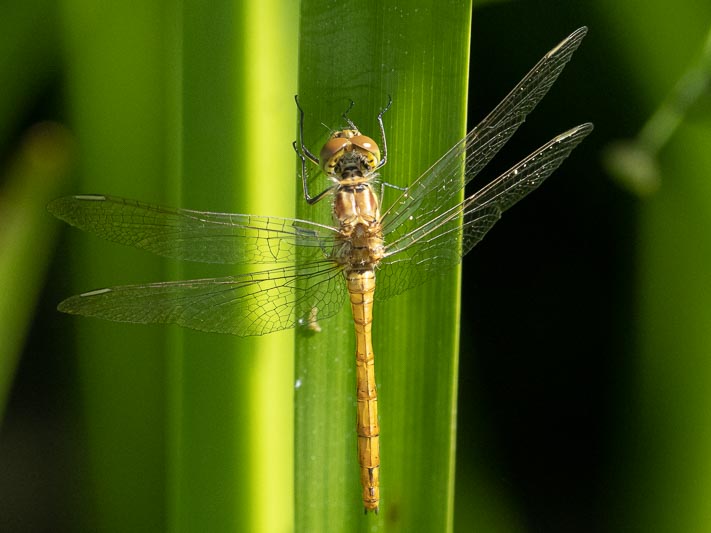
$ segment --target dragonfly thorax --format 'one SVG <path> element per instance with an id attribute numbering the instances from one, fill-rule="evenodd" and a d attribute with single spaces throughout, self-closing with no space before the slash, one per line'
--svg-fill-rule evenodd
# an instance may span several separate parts
<path id="1" fill-rule="evenodd" d="M 380 149 L 375 141 L 354 129 L 346 129 L 334 132 L 324 145 L 320 153 L 320 166 L 324 173 L 329 177 L 338 181 L 373 177 L 370 176 L 380 163 Z"/>
<path id="2" fill-rule="evenodd" d="M 382 258 L 384 252 L 379 203 L 377 196 L 368 182 L 352 185 L 340 185 L 334 195 L 333 208 L 334 216 L 339 225 L 339 248 L 335 255 L 337 261 L 351 268 L 374 268 Z"/>
<path id="3" fill-rule="evenodd" d="M 381 228 L 379 224 L 365 224 L 360 222 L 351 228 L 349 235 L 343 237 L 333 258 L 339 263 L 346 266 L 346 272 L 370 270 L 375 269 L 383 258 L 384 250 Z"/>

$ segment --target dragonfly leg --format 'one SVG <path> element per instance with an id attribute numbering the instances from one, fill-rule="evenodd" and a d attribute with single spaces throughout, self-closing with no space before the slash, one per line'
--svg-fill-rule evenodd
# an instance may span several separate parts
<path id="1" fill-rule="evenodd" d="M 353 107 L 355 103 L 353 100 L 350 100 L 350 105 L 342 115 L 342 116 L 352 130 L 358 130 L 358 128 L 348 116 L 349 113 Z"/>
<path id="2" fill-rule="evenodd" d="M 384 108 L 378 113 L 377 120 L 381 135 L 381 141 L 382 155 L 381 159 L 376 168 L 376 170 L 382 167 L 386 164 L 387 160 L 387 145 L 385 131 L 382 116 L 388 111 L 391 106 L 392 102 L 392 97 L 388 94 L 388 102 Z"/>
<path id="3" fill-rule="evenodd" d="M 379 197 L 381 202 L 384 202 L 384 193 L 385 187 L 387 187 L 403 192 L 407 190 L 407 187 L 403 187 L 395 185 L 385 181 L 380 181 L 380 195 Z"/>
<path id="4" fill-rule="evenodd" d="M 299 124 L 300 124 L 299 130 L 299 134 L 300 138 L 299 140 L 301 151 L 302 156 L 304 155 L 311 161 L 318 166 L 320 163 L 319 159 L 308 150 L 303 141 L 304 137 L 304 118 L 305 114 L 303 109 L 300 104 L 298 99 L 298 95 L 295 95 L 295 100 L 300 116 Z M 295 149 L 296 147 L 296 143 L 294 143 Z"/>
<path id="5" fill-rule="evenodd" d="M 327 188 L 315 196 L 311 196 L 308 190 L 306 160 L 305 154 L 299 150 L 295 140 L 292 145 L 297 155 L 300 159 L 302 168 L 301 173 L 302 183 L 305 200 L 310 205 L 314 204 L 320 200 L 326 195 L 330 193 L 334 188 L 333 186 Z"/>
<path id="6" fill-rule="evenodd" d="M 294 149 L 301 161 L 301 176 L 304 195 L 306 202 L 310 205 L 314 204 L 332 191 L 334 187 L 328 187 L 320 193 L 315 196 L 311 196 L 308 191 L 306 158 L 318 166 L 320 162 L 318 158 L 312 154 L 304 144 L 304 112 L 298 100 L 298 95 L 295 95 L 295 101 L 300 114 L 299 138 L 299 146 L 295 140 L 292 144 Z"/>

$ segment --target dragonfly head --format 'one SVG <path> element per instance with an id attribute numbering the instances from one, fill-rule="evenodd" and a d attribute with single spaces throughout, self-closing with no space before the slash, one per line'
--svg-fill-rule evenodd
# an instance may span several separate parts
<path id="1" fill-rule="evenodd" d="M 329 176 L 339 178 L 345 175 L 359 174 L 364 177 L 373 172 L 380 162 L 380 149 L 374 140 L 361 134 L 357 129 L 346 129 L 334 132 L 323 147 L 320 153 L 320 165 L 323 172 Z"/>

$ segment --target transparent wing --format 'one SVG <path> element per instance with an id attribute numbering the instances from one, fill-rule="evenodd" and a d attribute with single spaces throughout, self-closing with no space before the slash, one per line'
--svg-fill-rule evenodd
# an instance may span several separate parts
<path id="1" fill-rule="evenodd" d="M 459 263 L 462 257 L 478 243 L 506 210 L 539 186 L 563 161 L 570 153 L 593 129 L 592 124 L 586 123 L 559 135 L 538 149 L 486 186 L 463 201 L 394 241 L 387 243 L 385 257 L 381 263 L 382 271 L 378 273 L 378 286 L 376 297 L 383 299 L 395 295 L 424 282 Z"/>
<path id="2" fill-rule="evenodd" d="M 196 330 L 245 336 L 261 335 L 307 323 L 316 308 L 319 319 L 331 316 L 342 308 L 346 291 L 341 268 L 327 261 L 309 263 L 299 268 L 291 267 L 272 269 L 240 276 L 121 286 L 98 290 L 70 297 L 59 304 L 58 309 L 67 313 L 95 317 L 119 322 L 176 324 Z"/>
<path id="3" fill-rule="evenodd" d="M 544 56 L 497 106 L 468 134 L 407 188 L 383 215 L 384 233 L 387 241 L 397 240 L 426 221 L 434 219 L 451 207 L 455 195 L 472 179 L 479 173 L 510 138 L 551 87 L 587 33 L 587 28 L 583 27 L 574 32 Z M 467 164 L 463 181 L 460 170 L 463 162 Z"/>
<path id="4" fill-rule="evenodd" d="M 47 205 L 52 214 L 74 226 L 110 241 L 132 246 L 167 257 L 206 263 L 244 264 L 287 263 L 295 261 L 297 248 L 301 259 L 318 259 L 330 254 L 337 232 L 336 228 L 296 219 L 198 211 L 163 207 L 117 197 L 94 195 L 80 195 L 60 198 Z"/>

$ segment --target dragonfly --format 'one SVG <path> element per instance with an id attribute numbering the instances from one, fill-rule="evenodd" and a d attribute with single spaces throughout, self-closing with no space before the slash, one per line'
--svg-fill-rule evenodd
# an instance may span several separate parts
<path id="1" fill-rule="evenodd" d="M 48 205 L 49 212 L 70 224 L 105 239 L 172 258 L 207 263 L 257 265 L 256 270 L 233 276 L 117 286 L 75 295 L 58 304 L 59 311 L 122 322 L 175 324 L 196 330 L 245 336 L 260 335 L 313 322 L 315 311 L 320 322 L 341 310 L 348 296 L 352 309 L 356 342 L 357 449 L 364 510 L 377 512 L 380 504 L 380 432 L 371 327 L 374 301 L 393 297 L 455 266 L 486 234 L 506 210 L 538 187 L 594 128 L 588 122 L 561 133 L 483 187 L 461 201 L 460 191 L 486 166 L 550 89 L 588 31 L 582 26 L 548 52 L 475 128 L 407 187 L 397 191 L 391 205 L 381 209 L 382 182 L 379 173 L 389 159 L 383 117 L 391 102 L 377 115 L 381 144 L 362 134 L 345 112 L 347 127 L 332 133 L 317 156 L 304 145 L 304 112 L 296 97 L 300 120 L 299 141 L 293 144 L 300 161 L 304 198 L 309 205 L 330 198 L 334 222 L 330 226 L 302 219 L 175 209 L 107 195 L 78 195 L 59 198 Z M 318 194 L 310 195 L 307 182 L 308 165 L 316 165 L 331 184 Z"/>

